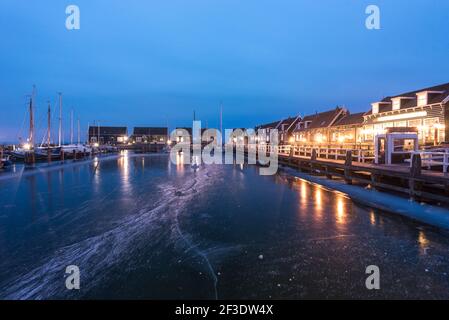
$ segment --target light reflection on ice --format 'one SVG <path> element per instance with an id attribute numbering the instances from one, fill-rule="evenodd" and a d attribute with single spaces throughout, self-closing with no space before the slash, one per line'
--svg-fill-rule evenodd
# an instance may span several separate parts
<path id="1" fill-rule="evenodd" d="M 345 224 L 346 216 L 346 214 L 344 206 L 344 200 L 342 196 L 338 195 L 337 198 L 337 203 L 336 218 L 337 224 Z"/>

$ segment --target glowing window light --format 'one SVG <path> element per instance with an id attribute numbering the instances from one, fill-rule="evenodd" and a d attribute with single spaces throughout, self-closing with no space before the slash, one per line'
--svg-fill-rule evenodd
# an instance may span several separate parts
<path id="1" fill-rule="evenodd" d="M 315 142 L 320 143 L 322 143 L 325 139 L 321 133 L 319 133 L 315 135 Z"/>
<path id="2" fill-rule="evenodd" d="M 377 122 L 390 121 L 392 121 L 406 119 L 412 118 L 423 117 L 427 116 L 427 111 L 419 111 L 421 112 L 416 112 L 412 113 L 402 114 L 387 116 L 380 117 L 376 119 Z"/>

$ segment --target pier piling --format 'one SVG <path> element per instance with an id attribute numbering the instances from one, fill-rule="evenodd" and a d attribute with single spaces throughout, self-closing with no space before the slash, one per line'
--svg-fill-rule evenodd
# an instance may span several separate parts
<path id="1" fill-rule="evenodd" d="M 316 161 L 317 157 L 317 150 L 315 149 L 313 149 L 311 154 L 310 169 L 312 175 L 314 172 L 314 162 Z"/>
<path id="2" fill-rule="evenodd" d="M 352 184 L 351 172 L 352 164 L 352 152 L 353 151 L 349 150 L 347 152 L 346 150 L 346 155 L 344 169 L 345 182 L 348 184 Z"/>
<path id="3" fill-rule="evenodd" d="M 412 199 L 416 199 L 417 194 L 421 189 L 421 183 L 415 179 L 421 177 L 422 160 L 420 155 L 418 154 L 414 154 L 411 159 L 411 163 L 409 185 L 410 196 Z"/>

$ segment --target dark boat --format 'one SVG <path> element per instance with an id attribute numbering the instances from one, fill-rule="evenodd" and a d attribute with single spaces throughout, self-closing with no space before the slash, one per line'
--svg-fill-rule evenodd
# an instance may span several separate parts
<path id="1" fill-rule="evenodd" d="M 10 166 L 12 163 L 9 157 L 10 156 L 4 156 L 6 157 L 0 158 L 0 168 L 4 168 Z"/>

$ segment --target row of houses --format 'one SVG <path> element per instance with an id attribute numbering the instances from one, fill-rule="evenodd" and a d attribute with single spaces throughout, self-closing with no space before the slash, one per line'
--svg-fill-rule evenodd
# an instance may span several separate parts
<path id="1" fill-rule="evenodd" d="M 110 145 L 123 144 L 139 144 L 143 143 L 162 144 L 166 144 L 168 140 L 168 127 L 134 127 L 133 132 L 129 137 L 127 127 L 96 126 L 90 126 L 88 130 L 88 138 L 90 144 Z"/>
<path id="2" fill-rule="evenodd" d="M 325 111 L 303 116 L 294 116 L 255 127 L 256 131 L 266 135 L 266 143 L 270 143 L 270 132 L 276 128 L 278 135 L 279 144 L 321 145 L 341 145 L 345 144 L 358 145 L 373 145 L 376 136 L 386 132 L 416 132 L 418 136 L 420 145 L 439 145 L 449 139 L 449 83 L 416 90 L 387 97 L 371 104 L 371 108 L 365 112 L 352 113 L 344 107 L 338 107 Z M 128 127 L 123 127 L 90 126 L 89 131 L 89 143 L 110 144 L 165 144 L 169 142 L 168 127 L 135 127 L 132 134 L 128 135 Z M 192 142 L 192 128 L 177 128 L 175 143 L 185 141 L 188 137 Z M 202 133 L 207 129 L 202 129 Z"/>
<path id="3" fill-rule="evenodd" d="M 353 113 L 343 107 L 339 107 L 326 111 L 304 116 L 289 117 L 286 119 L 258 126 L 254 129 L 261 130 L 266 136 L 266 143 L 270 142 L 270 130 L 278 129 L 278 140 L 280 144 L 293 144 L 312 145 L 323 144 L 330 145 L 353 144 L 373 144 L 375 136 L 387 132 L 416 132 L 418 136 L 420 145 L 438 145 L 444 143 L 449 136 L 449 83 L 390 96 L 371 104 L 371 108 L 365 112 Z"/>
<path id="4" fill-rule="evenodd" d="M 90 126 L 88 132 L 89 144 L 111 145 L 130 144 L 167 144 L 170 140 L 168 129 L 167 127 L 134 127 L 133 132 L 130 136 L 128 133 L 128 127 L 97 126 Z M 178 127 L 174 133 L 175 137 L 174 143 L 178 143 L 188 141 L 192 141 L 192 127 Z M 202 136 L 207 129 L 205 128 L 201 128 L 201 134 Z M 213 140 L 215 137 L 210 137 L 209 142 Z"/>

